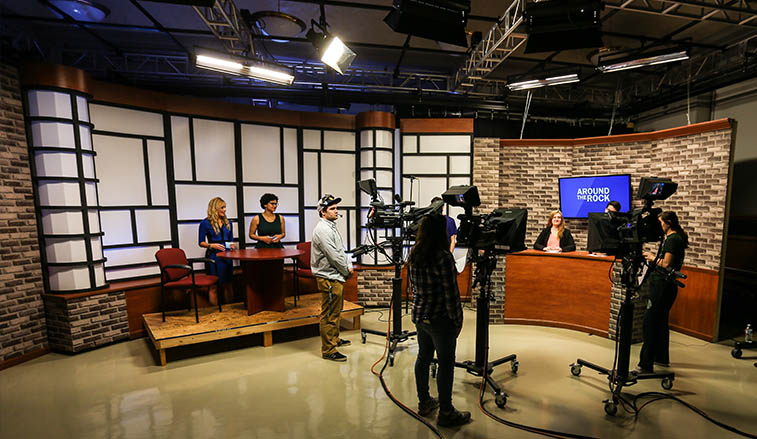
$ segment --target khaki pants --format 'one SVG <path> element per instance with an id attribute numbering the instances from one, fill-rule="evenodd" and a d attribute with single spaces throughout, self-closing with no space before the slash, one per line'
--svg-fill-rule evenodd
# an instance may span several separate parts
<path id="1" fill-rule="evenodd" d="M 341 317 L 341 313 L 343 308 L 343 283 L 336 281 L 321 278 L 317 278 L 317 285 L 318 289 L 321 294 L 321 308 L 319 329 L 322 342 L 322 356 L 327 356 L 337 351 L 337 346 L 339 339 L 339 330 Z"/>

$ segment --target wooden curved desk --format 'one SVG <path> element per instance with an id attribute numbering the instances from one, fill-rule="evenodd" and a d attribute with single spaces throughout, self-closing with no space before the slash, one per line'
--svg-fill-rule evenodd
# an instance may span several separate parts
<path id="1" fill-rule="evenodd" d="M 597 335 L 608 336 L 610 318 L 611 284 L 609 272 L 614 257 L 589 256 L 588 252 L 546 253 L 545 251 L 527 250 L 521 252 L 508 254 L 506 258 L 505 291 L 505 323 L 542 325 L 567 328 L 586 332 Z"/>
<path id="2" fill-rule="evenodd" d="M 305 253 L 301 250 L 284 248 L 269 248 L 267 249 L 255 249 L 235 250 L 217 253 L 217 256 L 222 259 L 237 260 L 241 262 L 246 289 L 248 316 L 264 310 L 283 312 L 285 308 L 283 282 L 283 259 L 293 258 Z"/>

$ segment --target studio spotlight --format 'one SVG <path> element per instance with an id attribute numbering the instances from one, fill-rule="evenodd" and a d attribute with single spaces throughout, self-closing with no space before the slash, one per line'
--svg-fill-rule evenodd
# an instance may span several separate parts
<path id="1" fill-rule="evenodd" d="M 564 84 L 579 82 L 579 79 L 577 73 L 570 74 L 551 77 L 549 77 L 542 79 L 535 79 L 510 83 L 506 86 L 512 91 L 516 91 Z"/>
<path id="2" fill-rule="evenodd" d="M 603 73 L 607 73 L 643 67 L 660 64 L 681 61 L 690 58 L 685 50 L 683 51 L 669 52 L 665 53 L 651 54 L 642 57 L 628 58 L 609 60 L 604 60 L 600 59 L 600 64 L 596 68 Z"/>
<path id="3" fill-rule="evenodd" d="M 230 55 L 209 50 L 196 48 L 195 52 L 195 62 L 197 67 L 237 76 L 242 76 L 283 85 L 291 85 L 294 81 L 294 73 L 292 69 L 281 65 L 263 61 Z"/>
<path id="4" fill-rule="evenodd" d="M 341 41 L 341 39 L 334 35 L 330 35 L 327 31 L 319 32 L 315 30 L 315 27 L 321 27 L 321 25 L 312 20 L 313 27 L 308 31 L 306 36 L 316 48 L 319 52 L 321 61 L 339 73 L 343 75 L 356 57 L 356 53 Z"/>

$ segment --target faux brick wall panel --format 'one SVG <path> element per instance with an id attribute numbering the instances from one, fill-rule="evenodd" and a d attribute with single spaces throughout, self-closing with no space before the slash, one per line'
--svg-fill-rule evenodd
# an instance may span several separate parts
<path id="1" fill-rule="evenodd" d="M 45 296 L 45 305 L 49 328 L 48 335 L 50 342 L 52 350 L 75 353 L 129 338 L 128 321 L 126 310 L 125 292 L 109 292 L 70 300 L 51 295 Z"/>
<path id="2" fill-rule="evenodd" d="M 0 362 L 24 355 L 48 346 L 44 307 L 42 299 L 43 284 L 38 242 L 36 218 L 34 210 L 33 193 L 20 86 L 17 69 L 0 62 L 0 152 L 0 259 Z"/>

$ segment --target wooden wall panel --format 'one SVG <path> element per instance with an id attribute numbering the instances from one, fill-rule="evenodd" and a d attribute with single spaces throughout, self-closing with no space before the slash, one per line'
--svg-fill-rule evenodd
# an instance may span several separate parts
<path id="1" fill-rule="evenodd" d="M 687 274 L 687 279 L 681 281 L 687 286 L 678 290 L 678 294 L 670 313 L 669 322 L 671 329 L 708 341 L 716 341 L 715 317 L 718 313 L 718 305 L 717 301 L 719 276 L 717 272 L 710 270 L 690 268 L 684 266 L 682 273 Z"/>
<path id="2" fill-rule="evenodd" d="M 402 133 L 425 133 L 432 134 L 455 133 L 473 133 L 473 119 L 464 119 L 428 118 L 426 119 L 402 119 L 400 122 L 400 128 Z"/>
<path id="3" fill-rule="evenodd" d="M 533 250 L 527 250 L 520 253 L 506 255 L 505 296 L 505 322 L 531 324 L 569 328 L 599 335 L 607 336 L 609 330 L 611 285 L 608 274 L 612 258 L 579 257 L 578 253 L 550 254 Z"/>

